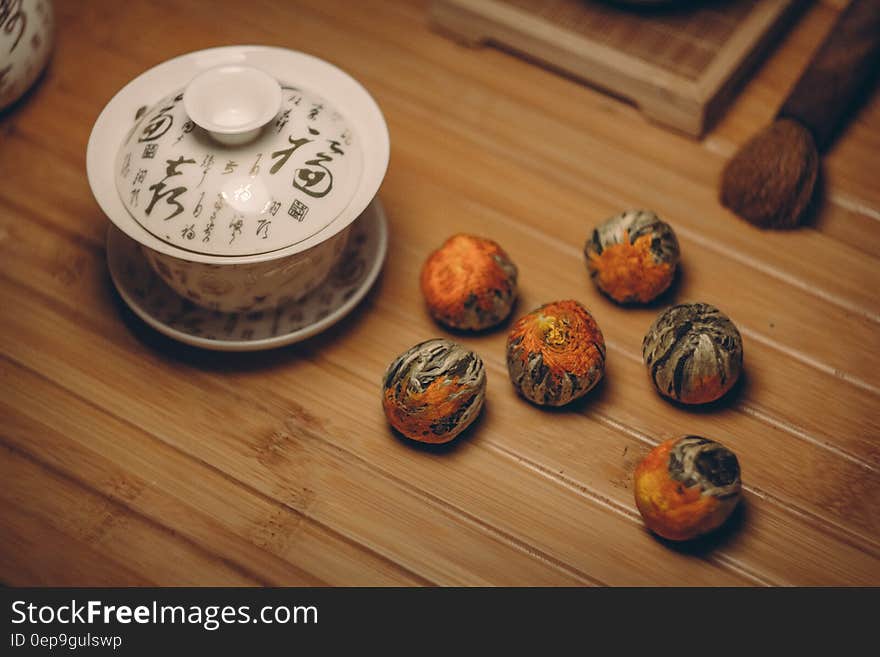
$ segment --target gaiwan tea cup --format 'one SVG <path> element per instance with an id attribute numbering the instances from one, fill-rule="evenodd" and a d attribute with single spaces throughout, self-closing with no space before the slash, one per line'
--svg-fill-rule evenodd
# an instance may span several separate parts
<path id="1" fill-rule="evenodd" d="M 87 159 L 89 181 L 96 198 L 111 221 L 138 244 L 155 272 L 176 292 L 199 306 L 226 312 L 244 312 L 268 309 L 303 298 L 326 278 L 343 253 L 350 226 L 375 196 L 387 168 L 390 148 L 387 127 L 378 106 L 362 86 L 336 66 L 302 53 L 272 47 L 233 46 L 196 52 L 167 61 L 135 78 L 108 103 L 96 122 L 89 140 Z"/>
<path id="2" fill-rule="evenodd" d="M 54 26 L 53 7 L 51 0 L 0 0 L 0 110 L 7 108 L 20 98 L 31 86 L 46 66 L 52 50 Z"/>

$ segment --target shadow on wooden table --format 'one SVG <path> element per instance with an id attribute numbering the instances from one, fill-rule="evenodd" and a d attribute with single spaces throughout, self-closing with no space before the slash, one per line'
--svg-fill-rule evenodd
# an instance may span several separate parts
<path id="1" fill-rule="evenodd" d="M 619 308 L 630 309 L 655 310 L 658 314 L 668 307 L 690 302 L 685 298 L 680 298 L 680 291 L 683 287 L 687 275 L 686 264 L 679 264 L 674 274 L 673 279 L 668 288 L 651 301 L 647 302 L 620 302 L 610 296 L 597 286 L 596 288 L 604 298 Z"/>
<path id="2" fill-rule="evenodd" d="M 221 372 L 246 372 L 258 370 L 270 370 L 286 366 L 303 357 L 307 358 L 321 351 L 324 346 L 342 339 L 360 323 L 366 313 L 374 310 L 375 300 L 383 285 L 384 273 L 380 274 L 370 290 L 351 312 L 339 321 L 319 334 L 295 344 L 266 350 L 245 352 L 227 352 L 204 349 L 179 342 L 155 330 L 135 315 L 118 294 L 108 274 L 106 280 L 108 295 L 113 301 L 126 328 L 147 348 L 163 357 L 206 371 Z"/>
<path id="3" fill-rule="evenodd" d="M 480 329 L 462 329 L 449 326 L 436 322 L 432 317 L 431 319 L 439 329 L 448 334 L 454 339 L 457 337 L 468 338 L 488 336 L 497 333 L 507 333 L 514 322 L 521 316 L 520 312 L 521 300 L 518 295 L 514 300 L 509 313 L 506 318 L 498 323 L 488 327 Z M 424 305 L 424 311 L 426 316 L 430 318 L 430 314 L 427 309 L 426 305 Z M 524 314 L 534 309 L 531 308 L 521 313 Z"/>
<path id="4" fill-rule="evenodd" d="M 474 440 L 478 439 L 480 427 L 486 424 L 486 417 L 491 414 L 490 405 L 487 401 L 476 419 L 463 432 L 447 443 L 435 444 L 419 442 L 408 438 L 389 425 L 388 432 L 400 443 L 413 450 L 438 455 L 449 454 L 459 450 Z"/>
<path id="5" fill-rule="evenodd" d="M 647 2 L 635 0 L 598 0 L 603 4 L 615 9 L 649 17 L 660 16 L 674 16 L 680 14 L 688 14 L 697 9 L 703 9 L 724 4 L 731 0 L 677 0 L 673 2 Z"/>
<path id="6" fill-rule="evenodd" d="M 740 400 L 748 397 L 749 379 L 747 372 L 748 364 L 747 360 L 744 358 L 743 370 L 734 386 L 724 395 L 720 398 L 712 402 L 701 404 L 686 404 L 664 397 L 664 400 L 676 408 L 695 414 L 702 415 L 710 415 L 723 410 L 736 407 Z"/>
<path id="7" fill-rule="evenodd" d="M 578 415 L 584 415 L 588 413 L 591 407 L 601 402 L 606 394 L 607 387 L 604 382 L 608 379 L 606 371 L 602 379 L 590 390 L 583 396 L 563 406 L 543 406 L 535 403 L 520 395 L 519 398 L 533 407 L 547 414 Z"/>
<path id="8" fill-rule="evenodd" d="M 679 553 L 694 556 L 705 556 L 717 550 L 722 550 L 737 538 L 748 522 L 749 510 L 745 495 L 726 522 L 717 530 L 706 535 L 693 540 L 680 542 L 667 540 L 651 532 L 647 528 L 643 530 L 649 533 L 659 542 L 669 549 Z"/>

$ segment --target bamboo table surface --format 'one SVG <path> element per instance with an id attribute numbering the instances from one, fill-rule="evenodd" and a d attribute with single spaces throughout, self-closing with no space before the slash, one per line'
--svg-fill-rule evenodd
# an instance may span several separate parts
<path id="1" fill-rule="evenodd" d="M 699 143 L 646 122 L 633 107 L 498 50 L 464 48 L 426 28 L 427 0 L 290 2 L 56 1 L 58 40 L 50 70 L 27 100 L 0 118 L 0 336 L 2 387 L 0 402 L 0 582 L 13 585 L 847 585 L 880 584 L 880 104 L 876 93 L 825 159 L 825 202 L 810 226 L 790 233 L 761 232 L 730 215 L 716 200 L 718 174 L 738 145 L 769 120 L 835 18 L 842 2 L 814 2 L 756 73 L 718 125 Z M 113 290 L 105 264 L 106 221 L 91 194 L 85 177 L 85 149 L 91 125 L 107 100 L 132 77 L 171 56 L 226 43 L 267 43 L 311 52 L 349 71 L 371 91 L 387 116 L 392 139 L 391 164 L 381 192 L 392 232 L 387 263 L 375 289 L 344 323 L 302 344 L 259 354 L 216 354 L 180 345 L 150 330 L 129 312 Z M 475 232 L 499 240 L 521 269 L 518 314 L 549 300 L 576 297 L 592 310 L 609 343 L 606 379 L 585 401 L 568 410 L 544 411 L 519 399 L 506 378 L 503 330 L 454 338 L 482 354 L 490 377 L 487 404 L 479 423 L 449 450 L 417 450 L 391 434 L 380 408 L 380 378 L 389 360 L 417 341 L 445 333 L 426 316 L 416 278 L 427 253 L 457 230 Z M 655 394 L 639 357 L 642 336 L 658 310 L 615 307 L 596 292 L 586 275 L 581 247 L 593 224 L 627 207 L 650 207 L 676 227 L 683 251 L 683 273 L 673 298 L 715 303 L 737 323 L 744 337 L 746 377 L 730 399 L 707 409 L 683 410 Z M 638 460 L 659 440 L 689 432 L 718 439 L 739 453 L 746 497 L 726 531 L 686 547 L 664 544 L 644 529 L 632 498 L 631 474 Z"/>

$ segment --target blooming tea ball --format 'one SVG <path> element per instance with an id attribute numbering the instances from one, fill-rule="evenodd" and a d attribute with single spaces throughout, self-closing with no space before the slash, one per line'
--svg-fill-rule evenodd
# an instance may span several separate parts
<path id="1" fill-rule="evenodd" d="M 660 393 L 672 399 L 687 404 L 699 404 L 714 401 L 730 390 L 740 376 L 743 360 L 743 348 L 740 333 L 730 319 L 714 306 L 702 302 L 671 306 L 657 317 L 643 340 L 643 357 L 653 382 Z"/>
<path id="2" fill-rule="evenodd" d="M 654 213 L 646 210 L 628 210 L 610 218 L 595 228 L 584 249 L 588 270 L 593 281 L 602 292 L 619 303 L 646 303 L 656 298 L 669 287 L 674 277 L 680 257 L 678 241 L 672 228 Z"/>
<path id="3" fill-rule="evenodd" d="M 722 525 L 735 508 L 741 496 L 741 483 L 738 459 L 732 451 L 717 442 L 696 435 L 667 440 L 652 450 L 636 469 L 634 475 L 634 490 L 636 504 L 648 528 L 662 537 L 676 541 L 688 540 L 711 531 Z"/>
<path id="4" fill-rule="evenodd" d="M 495 326 L 509 315 L 517 293 L 517 268 L 503 249 L 492 240 L 465 234 L 458 234 L 451 237 L 438 249 L 429 256 L 421 271 L 421 288 L 430 313 L 439 322 L 451 328 L 477 330 Z"/>
<path id="5" fill-rule="evenodd" d="M 383 381 L 383 407 L 388 420 L 395 429 L 410 439 L 427 443 L 444 443 L 452 440 L 475 420 L 483 406 L 486 387 L 486 376 L 482 360 L 477 354 L 452 341 L 438 338 L 423 342 L 412 347 L 395 359 L 386 370 Z"/>
<path id="6" fill-rule="evenodd" d="M 512 328 L 507 341 L 507 362 L 510 378 L 515 388 L 527 399 L 541 405 L 561 406 L 583 396 L 598 383 L 604 373 L 605 345 L 602 333 L 590 312 L 577 301 L 565 300 L 546 304 L 520 318 Z"/>

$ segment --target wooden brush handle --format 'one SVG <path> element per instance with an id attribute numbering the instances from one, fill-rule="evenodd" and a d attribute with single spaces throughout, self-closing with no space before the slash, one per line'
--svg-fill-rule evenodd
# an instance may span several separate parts
<path id="1" fill-rule="evenodd" d="M 809 129 L 820 152 L 828 146 L 867 83 L 874 77 L 880 62 L 880 0 L 853 0 L 840 16 L 814 58 L 800 78 L 779 112 L 778 117 L 795 119 Z"/>

